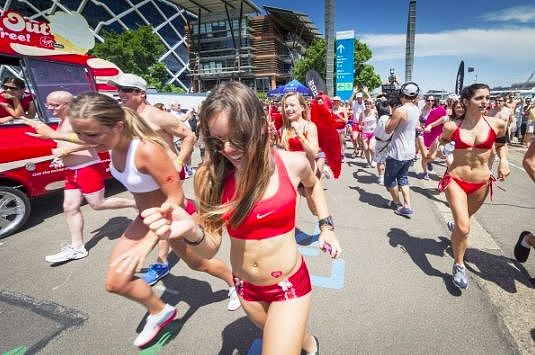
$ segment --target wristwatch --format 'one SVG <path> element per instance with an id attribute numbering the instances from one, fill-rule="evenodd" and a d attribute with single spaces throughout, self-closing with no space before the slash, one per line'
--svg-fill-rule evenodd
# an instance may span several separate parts
<path id="1" fill-rule="evenodd" d="M 332 228 L 334 231 L 334 223 L 333 219 L 331 215 L 330 215 L 327 217 L 323 218 L 318 221 L 318 223 L 320 230 L 324 227 L 326 226 Z"/>

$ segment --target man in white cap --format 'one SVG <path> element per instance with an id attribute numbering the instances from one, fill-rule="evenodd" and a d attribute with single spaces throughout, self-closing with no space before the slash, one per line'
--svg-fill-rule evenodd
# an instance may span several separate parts
<path id="1" fill-rule="evenodd" d="M 415 151 L 415 133 L 420 111 L 415 103 L 419 93 L 419 89 L 418 85 L 412 82 L 407 82 L 401 86 L 399 95 L 402 106 L 396 108 L 391 117 L 385 125 L 385 130 L 387 134 L 393 133 L 386 161 L 384 180 L 384 184 L 390 193 L 392 198 L 387 207 L 393 208 L 395 213 L 405 217 L 410 218 L 414 213 L 411 207 L 410 194 L 410 189 L 408 181 L 408 171 L 416 152 Z M 400 202 L 399 190 L 400 188 L 403 196 L 403 204 Z"/>
<path id="2" fill-rule="evenodd" d="M 136 74 L 124 73 L 118 79 L 108 81 L 109 85 L 116 87 L 122 104 L 136 111 L 165 141 L 170 148 L 169 153 L 175 164 L 176 168 L 180 173 L 181 180 L 185 178 L 184 163 L 190 159 L 195 141 L 195 134 L 171 113 L 157 109 L 147 103 L 147 84 L 145 80 Z M 221 270 L 227 267 L 218 259 L 205 260 L 195 257 L 195 253 L 187 252 L 187 246 L 184 242 L 184 247 L 179 256 L 191 267 L 196 269 L 203 263 L 203 270 L 226 281 L 229 286 L 229 296 L 232 296 L 228 307 L 230 311 L 239 308 L 239 301 L 233 287 L 232 275 L 229 270 L 222 272 Z M 157 263 L 152 263 L 142 277 L 150 286 L 154 284 L 169 273 L 168 256 L 170 249 L 168 241 L 160 240 L 158 246 L 158 252 Z M 173 141 L 174 136 L 182 140 L 179 153 L 177 152 Z"/>
<path id="3" fill-rule="evenodd" d="M 360 115 L 365 109 L 364 98 L 364 94 L 355 87 L 352 95 L 349 100 L 352 109 L 353 117 L 352 131 L 351 138 L 353 143 L 354 149 L 353 157 L 356 157 L 359 149 L 362 156 L 363 154 L 362 143 L 360 139 L 360 132 L 358 124 Z M 367 91 L 365 92 L 368 98 Z"/>

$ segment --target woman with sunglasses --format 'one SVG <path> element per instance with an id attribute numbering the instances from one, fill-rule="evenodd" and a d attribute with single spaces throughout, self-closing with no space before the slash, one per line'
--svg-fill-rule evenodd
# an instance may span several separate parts
<path id="1" fill-rule="evenodd" d="M 15 77 L 6 77 L 2 83 L 2 90 L 0 93 L 0 124 L 6 123 L 15 118 L 21 117 L 34 118 L 36 113 L 35 108 L 31 94 L 25 91 L 25 84 L 23 80 Z"/>
<path id="2" fill-rule="evenodd" d="M 494 146 L 500 159 L 498 169 L 498 179 L 503 180 L 510 174 L 507 155 L 506 137 L 507 131 L 506 122 L 496 117 L 488 117 L 484 114 L 490 98 L 489 87 L 485 84 L 472 84 L 462 90 L 461 99 L 465 112 L 462 118 L 446 122 L 439 143 L 439 150 L 443 152 L 445 144 L 449 142 L 455 142 L 455 149 L 453 153 L 453 161 L 439 183 L 439 190 L 445 192 L 455 223 L 452 229 L 451 241 L 454 257 L 452 272 L 454 286 L 465 290 L 468 286 L 468 281 L 464 264 L 464 257 L 468 242 L 468 237 L 470 230 L 470 217 L 479 210 L 490 190 L 492 198 L 492 184 L 494 177 L 489 173 L 488 162 Z"/>
<path id="3" fill-rule="evenodd" d="M 419 118 L 419 124 L 416 130 L 416 150 L 420 152 L 421 156 L 421 164 L 423 172 L 422 175 L 422 179 L 429 180 L 429 175 L 428 171 L 431 171 L 433 168 L 432 164 L 425 158 L 428 154 L 428 150 L 424 142 L 423 135 L 427 120 L 433 110 L 437 108 L 437 105 L 434 97 L 430 95 L 425 100 L 425 104 L 421 110 Z"/>
<path id="4" fill-rule="evenodd" d="M 299 354 L 302 349 L 307 353 L 318 353 L 318 341 L 306 331 L 311 299 L 311 287 L 310 278 L 303 257 L 299 254 L 295 237 L 296 210 L 298 206 L 297 185 L 301 183 L 317 207 L 320 228 L 319 247 L 335 258 L 339 257 L 342 251 L 334 232 L 334 225 L 330 216 L 323 190 L 304 155 L 275 149 L 270 146 L 267 123 L 263 116 L 262 105 L 250 88 L 238 82 L 228 82 L 219 86 L 209 94 L 201 109 L 200 116 L 200 126 L 207 148 L 205 161 L 199 168 L 195 177 L 195 191 L 199 206 L 200 226 L 188 216 L 183 209 L 165 204 L 158 208 L 152 208 L 143 212 L 144 222 L 161 238 L 169 238 L 171 243 L 187 242 L 195 246 L 194 251 L 205 257 L 213 257 L 219 248 L 222 240 L 222 229 L 226 227 L 231 243 L 230 257 L 235 283 L 243 308 L 252 322 L 263 329 L 263 354 Z"/>
<path id="5" fill-rule="evenodd" d="M 94 147 L 99 151 L 110 151 L 111 158 L 110 169 L 113 176 L 118 180 L 133 194 L 137 207 L 142 210 L 158 206 L 164 203 L 170 206 L 184 205 L 184 197 L 176 168 L 167 152 L 168 147 L 159 135 L 133 110 L 121 107 L 116 100 L 106 95 L 95 93 L 84 93 L 72 100 L 67 116 L 79 139 Z M 139 215 L 126 229 L 115 245 L 111 255 L 106 277 L 106 288 L 108 292 L 115 293 L 139 303 L 146 307 L 149 314 L 144 328 L 134 341 L 134 345 L 142 347 L 149 343 L 165 325 L 173 320 L 177 312 L 175 308 L 162 302 L 159 296 L 154 293 L 149 285 L 141 279 L 134 276 L 142 267 L 146 256 L 153 248 L 159 239 L 143 223 Z"/>

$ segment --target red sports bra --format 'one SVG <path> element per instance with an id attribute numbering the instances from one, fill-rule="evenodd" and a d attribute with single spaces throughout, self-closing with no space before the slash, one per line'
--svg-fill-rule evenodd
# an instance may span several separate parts
<path id="1" fill-rule="evenodd" d="M 489 125 L 489 130 L 486 140 L 478 144 L 470 145 L 461 140 L 460 133 L 460 124 L 458 125 L 456 130 L 453 133 L 451 137 L 451 141 L 455 142 L 455 149 L 465 149 L 473 147 L 480 149 L 491 149 L 495 141 L 496 137 L 496 133 L 492 128 L 489 122 L 484 118 L 485 122 Z"/>
<path id="2" fill-rule="evenodd" d="M 223 219 L 227 224 L 227 232 L 233 238 L 249 240 L 257 240 L 274 237 L 288 232 L 295 228 L 296 210 L 296 199 L 297 193 L 289 177 L 286 169 L 279 155 L 275 151 L 274 155 L 277 169 L 278 178 L 278 190 L 273 196 L 259 201 L 254 205 L 250 212 L 245 218 L 240 225 L 234 228 L 228 223 L 232 212 L 225 215 Z M 222 203 L 226 203 L 230 201 L 234 194 L 236 186 L 236 180 L 233 172 L 225 179 L 222 197 Z"/>

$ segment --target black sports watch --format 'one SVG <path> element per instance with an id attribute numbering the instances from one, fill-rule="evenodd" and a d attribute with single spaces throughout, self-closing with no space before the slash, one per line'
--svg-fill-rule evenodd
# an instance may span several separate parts
<path id="1" fill-rule="evenodd" d="M 328 215 L 330 216 L 320 219 L 319 219 L 318 223 L 320 230 L 325 226 L 332 228 L 334 231 L 334 227 L 335 228 L 333 219 L 331 215 Z"/>

